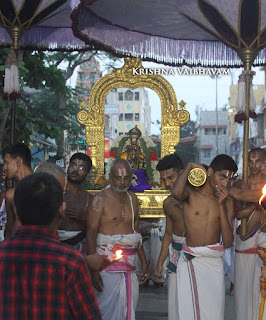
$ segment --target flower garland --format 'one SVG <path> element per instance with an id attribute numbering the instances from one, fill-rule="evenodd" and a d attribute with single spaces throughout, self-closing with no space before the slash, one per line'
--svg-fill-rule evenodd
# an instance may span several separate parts
<path id="1" fill-rule="evenodd" d="M 144 156 L 145 168 L 148 178 L 148 182 L 152 189 L 160 189 L 160 178 L 159 173 L 156 168 L 158 162 L 158 158 L 156 149 L 151 139 L 146 137 L 140 137 L 139 140 L 141 151 Z M 114 160 L 121 157 L 121 156 L 125 151 L 126 146 L 130 144 L 130 139 L 127 135 L 123 137 L 118 137 L 114 142 L 113 146 L 110 151 L 110 157 L 107 165 L 106 172 L 106 177 L 108 180 L 111 165 Z"/>
<path id="2" fill-rule="evenodd" d="M 250 77 L 250 104 L 249 117 L 255 119 L 257 116 L 255 111 L 256 103 L 253 91 L 252 81 L 255 74 L 255 72 L 250 70 L 243 70 L 239 77 L 238 84 L 238 92 L 236 106 L 237 113 L 234 118 L 235 122 L 240 123 L 240 125 L 243 121 L 247 120 L 246 109 L 246 76 L 249 75 Z"/>

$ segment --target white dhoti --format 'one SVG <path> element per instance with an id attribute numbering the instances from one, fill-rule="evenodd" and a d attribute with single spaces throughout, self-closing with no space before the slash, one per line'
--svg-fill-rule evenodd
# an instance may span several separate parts
<path id="1" fill-rule="evenodd" d="M 123 253 L 123 257 L 119 261 L 112 264 L 102 271 L 100 274 L 102 278 L 104 287 L 102 292 L 95 291 L 96 296 L 102 316 L 103 320 L 135 320 L 135 312 L 138 300 L 139 292 L 139 285 L 135 270 L 135 262 L 137 251 L 141 245 L 142 239 L 140 233 L 133 233 L 135 234 L 107 236 L 102 234 L 98 234 L 97 239 L 97 253 L 107 255 L 111 258 L 117 249 L 122 249 Z M 125 248 L 124 246 L 131 246 Z"/>
<path id="2" fill-rule="evenodd" d="M 224 264 L 224 274 L 227 275 L 231 282 L 232 283 L 234 283 L 235 256 L 236 238 L 236 232 L 237 228 L 240 223 L 236 218 L 234 218 L 232 223 L 233 225 L 233 229 L 234 239 L 231 247 L 227 248 L 225 251 L 224 258 L 223 256 Z"/>
<path id="3" fill-rule="evenodd" d="M 7 216 L 5 204 L 5 200 L 4 198 L 0 207 L 0 242 L 4 241 L 4 233 L 5 225 L 7 222 Z"/>
<path id="4" fill-rule="evenodd" d="M 177 302 L 178 314 L 176 319 L 181 320 L 224 320 L 224 311 L 225 293 L 224 278 L 223 263 L 224 247 L 221 243 L 202 247 L 190 247 L 183 243 L 183 250 L 177 264 Z"/>
<path id="5" fill-rule="evenodd" d="M 176 294 L 177 290 L 176 281 L 176 272 L 177 264 L 180 254 L 182 250 L 182 243 L 186 240 L 184 239 L 186 238 L 177 236 L 174 234 L 172 234 L 172 242 L 169 247 L 169 262 L 167 266 L 168 272 L 168 320 L 176 320 L 177 318 L 176 299 L 177 295 Z"/>
<path id="6" fill-rule="evenodd" d="M 253 236 L 248 239 L 244 241 L 241 240 L 239 235 L 237 235 L 236 240 L 235 268 L 234 296 L 235 300 L 235 308 L 236 320 L 253 320 L 257 319 L 256 312 L 259 299 L 260 287 L 259 276 L 260 278 L 260 267 L 258 264 L 257 245 L 257 241 L 258 231 Z"/>
<path id="7" fill-rule="evenodd" d="M 166 267 L 166 263 L 163 264 L 162 278 L 159 278 L 154 275 L 160 254 L 162 243 L 162 238 L 164 234 L 162 228 L 163 230 L 163 224 L 162 226 L 163 220 L 161 223 L 157 223 L 148 221 L 141 220 L 139 224 L 140 231 L 143 237 L 142 239 L 143 243 L 143 247 L 148 267 L 151 273 L 150 279 L 156 284 L 164 283 L 166 276 L 167 272 Z M 141 264 L 139 259 L 137 256 L 136 268 L 136 272 L 139 278 L 140 285 L 142 283 L 140 279 L 141 271 Z"/>
<path id="8" fill-rule="evenodd" d="M 57 230 L 59 238 L 61 241 L 70 245 L 77 249 L 81 254 L 85 256 L 87 253 L 86 236 L 86 232 L 84 231 L 77 231 L 61 230 Z"/>
<path id="9" fill-rule="evenodd" d="M 260 232 L 259 232 L 257 240 L 258 247 L 260 247 L 266 249 L 266 233 Z M 257 307 L 257 320 L 259 317 L 259 310 L 261 302 L 261 293 L 259 296 L 259 299 Z M 263 265 L 263 263 L 259 256 L 258 255 L 258 260 L 257 260 L 260 267 L 264 266 Z M 264 320 L 266 320 L 266 309 L 264 305 L 264 310 L 262 318 Z M 261 287 L 260 290 L 261 292 Z"/>

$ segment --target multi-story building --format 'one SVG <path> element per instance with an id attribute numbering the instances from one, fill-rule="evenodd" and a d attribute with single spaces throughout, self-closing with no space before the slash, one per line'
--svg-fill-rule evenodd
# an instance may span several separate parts
<path id="1" fill-rule="evenodd" d="M 228 141 L 229 135 L 229 121 L 228 112 L 218 110 L 218 123 L 216 123 L 216 111 L 201 111 L 199 118 L 199 121 L 197 125 L 197 141 L 196 143 L 198 151 L 197 161 L 202 164 L 209 165 L 214 157 L 218 154 L 227 154 L 229 150 L 229 145 Z M 218 153 L 217 150 L 217 139 L 218 141 Z M 218 130 L 216 134 L 216 126 Z"/>
<path id="2" fill-rule="evenodd" d="M 94 56 L 89 57 L 91 53 L 88 53 L 84 55 L 84 60 L 85 60 L 90 57 L 89 61 L 87 61 L 80 65 L 79 70 L 77 76 L 76 89 L 77 87 L 79 92 L 78 95 L 78 101 L 80 102 L 84 101 L 88 101 L 90 92 L 93 86 L 99 78 L 101 78 L 100 64 L 99 63 Z"/>
<path id="3" fill-rule="evenodd" d="M 144 136 L 150 136 L 151 132 L 151 113 L 150 109 L 148 93 L 145 88 L 138 88 L 133 90 L 126 88 L 116 88 L 111 91 L 107 96 L 105 108 L 105 133 L 109 138 L 114 139 L 118 135 L 126 135 L 130 129 L 132 129 L 136 124 Z"/>

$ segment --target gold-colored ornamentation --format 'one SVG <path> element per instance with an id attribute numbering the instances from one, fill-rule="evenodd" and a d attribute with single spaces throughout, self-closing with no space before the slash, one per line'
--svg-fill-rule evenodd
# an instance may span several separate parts
<path id="1" fill-rule="evenodd" d="M 186 107 L 185 108 L 186 104 L 182 99 L 179 104 L 179 105 L 181 109 L 185 109 Z"/>
<path id="2" fill-rule="evenodd" d="M 87 109 L 88 111 L 88 103 L 86 101 L 82 101 L 80 104 L 80 109 Z"/>
<path id="3" fill-rule="evenodd" d="M 142 218 L 161 218 L 165 217 L 163 210 L 163 202 L 170 194 L 170 192 L 166 190 L 144 190 L 144 192 L 142 193 L 136 193 L 139 203 L 139 217 Z M 100 190 L 86 190 L 90 193 L 94 195 L 100 192 Z"/>
<path id="4" fill-rule="evenodd" d="M 163 210 L 163 202 L 170 194 L 170 192 L 166 190 L 144 190 L 144 192 L 142 193 L 136 193 L 137 196 L 139 201 L 139 214 L 141 218 L 156 218 L 165 217 Z"/>
<path id="5" fill-rule="evenodd" d="M 133 74 L 133 68 L 143 69 L 141 59 L 139 58 L 125 58 L 125 62 L 124 66 L 101 78 L 95 84 L 90 93 L 89 102 L 83 101 L 80 105 L 80 110 L 77 115 L 78 122 L 86 127 L 86 142 L 90 149 L 93 166 L 91 176 L 95 181 L 104 174 L 104 130 L 105 100 L 108 93 L 115 88 L 125 88 L 134 89 L 144 87 L 154 90 L 159 96 L 161 103 L 161 158 L 167 155 L 175 152 L 175 146 L 180 142 L 180 126 L 184 125 L 189 119 L 189 113 L 185 110 L 185 102 L 181 101 L 178 105 L 174 90 L 168 81 L 160 75 Z M 136 193 L 139 201 L 139 212 L 141 218 L 155 218 L 164 217 L 163 208 L 163 202 L 166 197 L 170 195 L 170 192 L 165 190 L 146 190 L 142 193 Z M 98 191 L 92 190 L 88 192 L 95 193 Z"/>
<path id="6" fill-rule="evenodd" d="M 199 168 L 195 168 L 191 170 L 188 177 L 188 180 L 190 184 L 196 187 L 199 187 L 203 185 L 206 181 L 206 173 L 203 169 Z"/>
<path id="7" fill-rule="evenodd" d="M 91 149 L 91 156 L 93 163 L 93 168 L 92 173 L 96 175 L 95 180 L 104 174 L 104 128 L 105 100 L 108 93 L 115 88 L 125 88 L 134 89 L 142 87 L 146 87 L 155 91 L 159 96 L 161 103 L 161 128 L 162 132 L 161 143 L 161 158 L 175 151 L 174 147 L 179 144 L 180 136 L 180 126 L 184 125 L 189 119 L 189 113 L 184 109 L 185 103 L 181 101 L 178 108 L 175 92 L 170 84 L 166 79 L 159 75 L 140 74 L 140 72 L 133 72 L 134 68 L 136 70 L 143 69 L 141 58 L 125 58 L 125 63 L 123 67 L 115 70 L 111 73 L 99 79 L 95 84 L 90 92 L 89 103 L 83 101 L 80 105 L 81 109 L 77 115 L 78 122 L 86 127 L 86 143 Z"/>

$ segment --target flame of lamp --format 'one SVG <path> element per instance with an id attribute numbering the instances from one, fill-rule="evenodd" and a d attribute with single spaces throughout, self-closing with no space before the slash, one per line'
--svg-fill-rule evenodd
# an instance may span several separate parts
<path id="1" fill-rule="evenodd" d="M 262 195 L 260 199 L 259 200 L 259 204 L 261 205 L 263 200 L 266 195 L 266 183 L 262 189 Z"/>
<path id="2" fill-rule="evenodd" d="M 123 257 L 122 252 L 124 251 L 120 250 L 118 250 L 115 252 L 116 256 L 116 260 L 118 260 L 122 258 Z"/>

